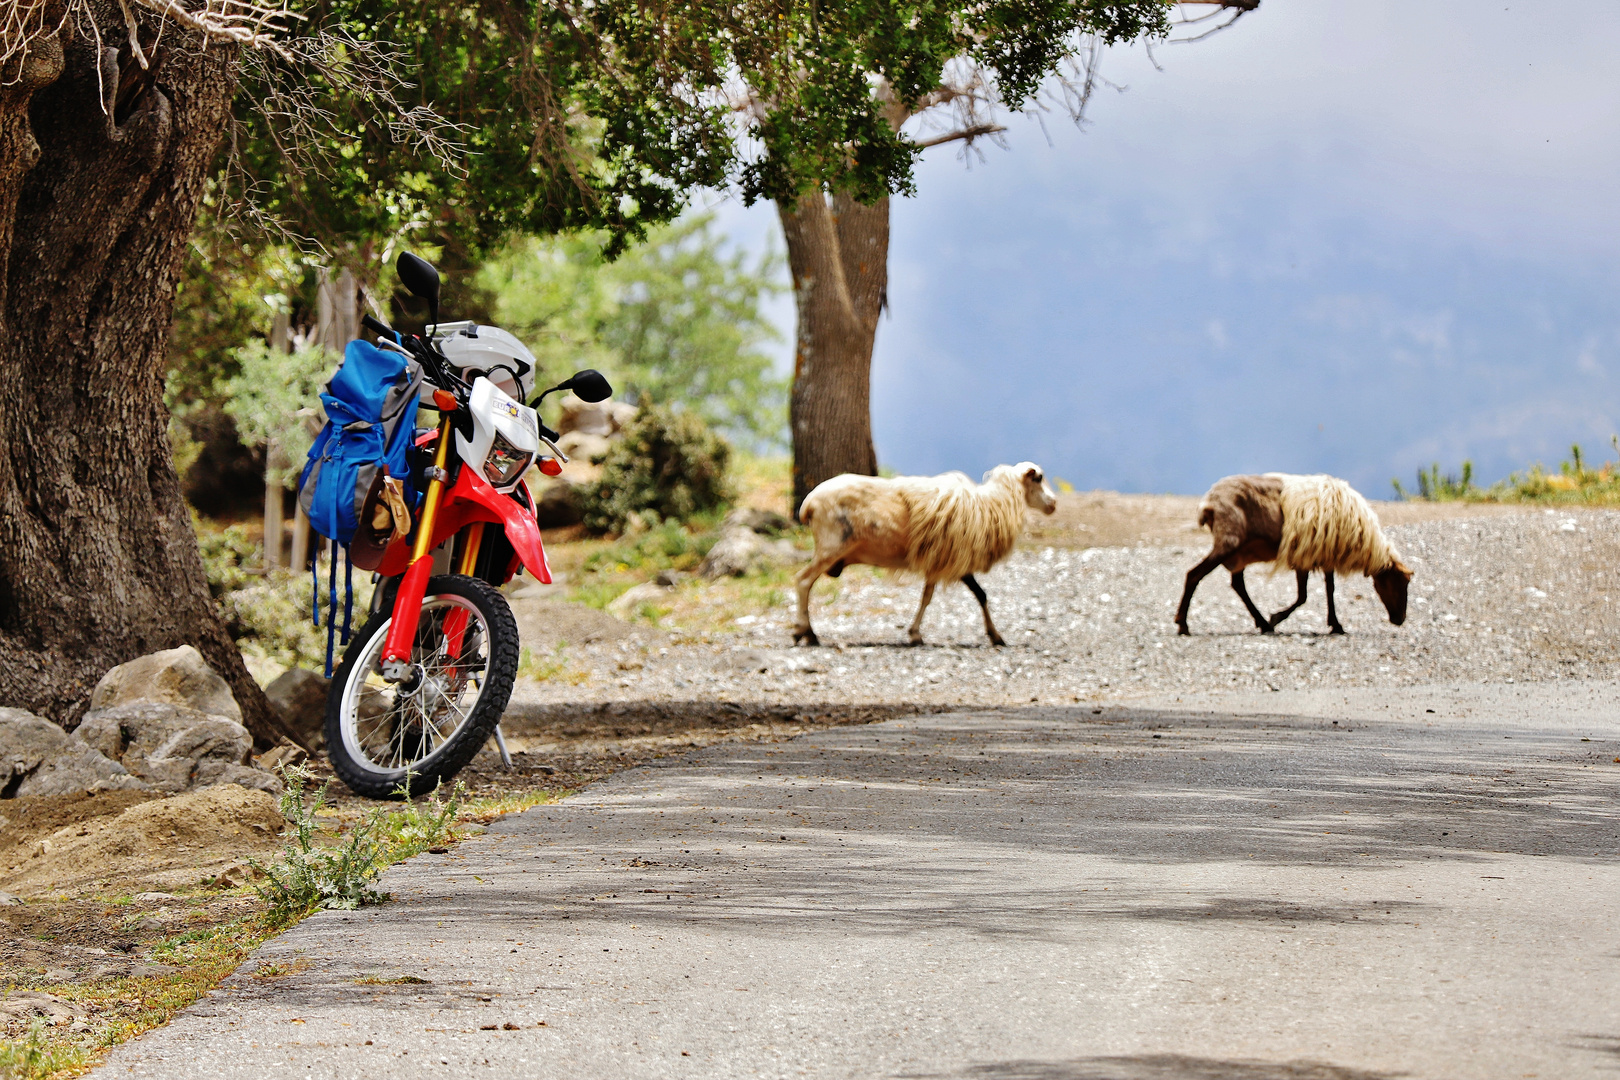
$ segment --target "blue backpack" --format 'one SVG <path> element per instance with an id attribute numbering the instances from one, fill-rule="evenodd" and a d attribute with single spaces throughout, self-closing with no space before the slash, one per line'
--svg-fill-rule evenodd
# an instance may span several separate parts
<path id="1" fill-rule="evenodd" d="M 420 366 L 409 358 L 356 339 L 348 344 L 342 362 L 320 397 L 328 420 L 311 447 L 300 481 L 299 500 L 316 532 L 345 548 L 345 593 L 342 643 L 347 646 L 352 620 L 352 545 L 368 500 L 375 497 L 384 477 L 396 478 L 404 484 L 406 504 L 414 510 L 418 501 L 409 462 L 422 377 Z M 337 560 L 333 558 L 330 575 L 326 677 L 331 678 L 335 627 Z M 315 627 L 320 625 L 319 585 L 312 558 Z"/>

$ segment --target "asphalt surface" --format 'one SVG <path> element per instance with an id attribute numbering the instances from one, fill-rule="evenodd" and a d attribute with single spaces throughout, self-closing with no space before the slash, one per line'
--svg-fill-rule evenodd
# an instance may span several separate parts
<path id="1" fill-rule="evenodd" d="M 776 744 L 722 744 L 621 774 L 573 798 L 500 821 L 483 837 L 391 869 L 384 879 L 396 903 L 308 919 L 169 1026 L 115 1050 L 96 1076 L 269 1078 L 446 1075 L 594 1078 L 853 1077 L 1183 1080 L 1596 1077 L 1620 1072 L 1620 727 L 1615 683 L 1566 681 L 1532 685 L 1270 693 L 1123 707 L 1078 706 L 945 714 L 835 729 Z"/>

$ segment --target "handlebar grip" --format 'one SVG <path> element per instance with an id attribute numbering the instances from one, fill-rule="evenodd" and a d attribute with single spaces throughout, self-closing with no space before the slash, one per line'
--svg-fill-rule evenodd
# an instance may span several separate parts
<path id="1" fill-rule="evenodd" d="M 380 335 L 394 336 L 395 332 L 392 328 L 370 314 L 365 312 L 362 317 L 362 325 Z"/>
<path id="2" fill-rule="evenodd" d="M 561 435 L 551 429 L 542 422 L 540 422 L 539 427 L 541 435 L 550 441 L 555 442 L 560 439 Z"/>

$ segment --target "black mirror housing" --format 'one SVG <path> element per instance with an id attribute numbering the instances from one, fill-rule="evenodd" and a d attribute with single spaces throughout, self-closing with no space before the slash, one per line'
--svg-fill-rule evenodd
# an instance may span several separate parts
<path id="1" fill-rule="evenodd" d="M 412 293 L 422 299 L 427 300 L 436 312 L 440 296 L 440 278 L 436 269 L 425 260 L 409 252 L 400 254 L 396 264 L 397 273 L 402 284 Z"/>
<path id="2" fill-rule="evenodd" d="M 589 403 L 601 402 L 611 396 L 613 391 L 607 379 L 599 372 L 594 369 L 585 369 L 575 373 L 569 380 L 561 384 L 559 388 L 569 390 L 582 400 Z"/>

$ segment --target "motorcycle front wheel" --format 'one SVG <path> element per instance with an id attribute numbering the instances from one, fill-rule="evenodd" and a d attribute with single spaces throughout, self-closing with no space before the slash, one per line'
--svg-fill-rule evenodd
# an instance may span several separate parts
<path id="1" fill-rule="evenodd" d="M 460 771 L 487 742 L 509 701 L 519 661 L 517 624 L 503 596 L 490 584 L 466 575 L 442 575 L 429 579 L 412 652 L 413 675 L 394 683 L 381 675 L 381 655 L 392 618 L 391 609 L 374 614 L 350 644 L 330 686 L 325 727 L 327 751 L 334 772 L 354 793 L 371 798 L 397 798 L 408 785 L 411 797 L 430 791 Z"/>

